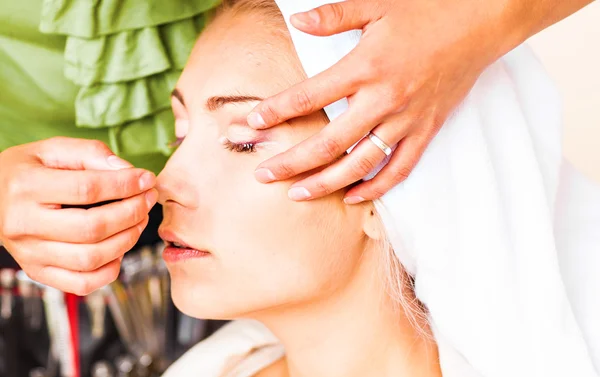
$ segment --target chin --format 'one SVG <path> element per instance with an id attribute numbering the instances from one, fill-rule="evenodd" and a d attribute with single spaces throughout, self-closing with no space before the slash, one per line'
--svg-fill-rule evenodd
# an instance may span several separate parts
<path id="1" fill-rule="evenodd" d="M 239 305 L 239 303 L 230 303 L 226 301 L 227 297 L 221 297 L 217 294 L 218 290 L 214 288 L 207 292 L 207 287 L 199 284 L 195 285 L 190 285 L 189 283 L 181 282 L 176 279 L 172 279 L 171 286 L 171 295 L 174 303 L 178 310 L 191 317 L 204 319 L 223 320 L 230 320 L 240 317 L 240 312 L 233 307 L 235 304 Z"/>

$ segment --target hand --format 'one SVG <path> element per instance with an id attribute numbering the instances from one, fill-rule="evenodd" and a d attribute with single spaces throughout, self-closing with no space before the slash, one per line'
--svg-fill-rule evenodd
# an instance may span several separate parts
<path id="1" fill-rule="evenodd" d="M 134 168 L 128 163 L 118 158 L 102 142 L 64 138 L 55 138 L 11 148 L 0 153 L 0 240 L 18 263 L 32 279 L 67 292 L 85 295 L 115 280 L 118 275 L 122 256 L 135 245 L 148 221 L 148 212 L 156 202 L 155 177 L 151 172 Z M 64 208 L 60 205 L 85 205 L 118 199 L 123 200 L 90 209 Z"/>
<path id="2" fill-rule="evenodd" d="M 344 152 L 371 131 L 390 146 L 398 145 L 390 160 L 374 179 L 355 186 L 346 193 L 345 202 L 351 204 L 378 198 L 407 177 L 418 162 L 427 145 L 436 134 L 452 111 L 465 97 L 482 71 L 495 60 L 521 42 L 523 38 L 515 26 L 504 21 L 517 18 L 511 16 L 511 9 L 505 9 L 506 1 L 437 1 L 349 0 L 344 2 L 331 4 L 292 17 L 293 26 L 307 33 L 317 35 L 330 35 L 353 29 L 362 29 L 363 35 L 357 47 L 337 64 L 326 71 L 262 102 L 247 116 L 250 126 L 260 129 L 274 126 L 288 119 L 312 113 L 341 98 L 348 97 L 349 109 L 317 134 L 291 149 L 261 164 L 256 171 L 256 178 L 263 183 L 287 179 L 316 168 L 325 168 L 293 185 L 289 195 L 294 200 L 314 199 L 345 187 L 363 178 L 384 160 L 385 154 L 367 138 L 361 141 L 349 155 L 343 156 Z"/>

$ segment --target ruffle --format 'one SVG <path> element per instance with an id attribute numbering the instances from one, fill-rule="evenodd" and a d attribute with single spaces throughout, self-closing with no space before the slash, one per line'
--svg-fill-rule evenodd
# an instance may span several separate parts
<path id="1" fill-rule="evenodd" d="M 158 112 L 150 116 L 120 125 L 108 128 L 109 136 L 109 144 L 114 153 L 119 155 L 138 156 L 149 155 L 159 153 L 165 156 L 169 156 L 173 150 L 169 145 L 173 141 L 174 123 L 174 118 L 171 110 L 167 109 Z"/>
<path id="2" fill-rule="evenodd" d="M 155 27 L 149 27 L 126 31 L 90 39 L 75 37 L 68 37 L 65 50 L 65 76 L 76 84 L 89 86 L 100 83 L 114 83 L 133 80 L 174 69 L 183 69 L 196 38 L 205 25 L 205 14 Z"/>
<path id="3" fill-rule="evenodd" d="M 75 104 L 76 116 L 76 124 L 80 126 L 94 128 L 119 125 L 129 121 L 139 119 L 170 107 L 170 92 L 174 88 L 181 71 L 175 70 L 135 80 L 113 84 L 104 84 L 82 87 L 78 93 Z"/>
<path id="4" fill-rule="evenodd" d="M 45 33 L 52 34 L 59 34 L 84 38 L 90 38 L 117 33 L 124 31 L 151 27 L 189 18 L 205 12 L 217 6 L 221 0 L 43 0 L 40 30 Z"/>
<path id="5" fill-rule="evenodd" d="M 170 94 L 188 58 L 197 37 L 206 24 L 207 15 L 221 0 L 44 0 L 40 28 L 45 33 L 67 35 L 65 51 L 65 76 L 80 87 L 75 103 L 76 126 L 99 129 L 106 128 L 109 136 L 109 145 L 115 153 L 128 156 L 145 156 L 155 154 L 169 155 L 173 151 L 167 146 L 174 137 L 174 120 L 170 108 Z"/>

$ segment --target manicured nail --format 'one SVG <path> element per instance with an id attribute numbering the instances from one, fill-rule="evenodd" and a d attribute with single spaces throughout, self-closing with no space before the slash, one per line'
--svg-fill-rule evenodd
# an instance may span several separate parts
<path id="1" fill-rule="evenodd" d="M 272 182 L 276 180 L 276 178 L 272 172 L 268 169 L 264 168 L 260 168 L 255 171 L 255 177 L 259 182 L 264 183 L 268 183 Z"/>
<path id="2" fill-rule="evenodd" d="M 145 196 L 146 198 L 147 204 L 149 208 L 153 207 L 156 203 L 158 198 L 158 193 L 156 190 L 152 189 L 147 192 Z"/>
<path id="3" fill-rule="evenodd" d="M 263 118 L 259 113 L 255 112 L 251 112 L 247 117 L 248 126 L 258 128 L 267 126 Z"/>
<path id="4" fill-rule="evenodd" d="M 289 189 L 288 194 L 289 198 L 296 201 L 301 200 L 309 199 L 311 196 L 310 192 L 305 188 L 303 187 L 293 187 Z"/>
<path id="5" fill-rule="evenodd" d="M 155 177 L 152 173 L 148 172 L 146 172 L 140 177 L 139 182 L 139 186 L 142 191 L 144 191 L 149 189 L 153 187 L 155 183 Z"/>
<path id="6" fill-rule="evenodd" d="M 107 157 L 107 163 L 112 167 L 117 169 L 130 168 L 134 166 L 130 164 L 130 163 L 120 158 L 115 155 L 110 155 L 112 156 Z"/>
<path id="7" fill-rule="evenodd" d="M 366 200 L 362 197 L 358 196 L 351 196 L 349 197 L 344 198 L 344 202 L 349 205 L 357 204 L 362 202 Z"/>

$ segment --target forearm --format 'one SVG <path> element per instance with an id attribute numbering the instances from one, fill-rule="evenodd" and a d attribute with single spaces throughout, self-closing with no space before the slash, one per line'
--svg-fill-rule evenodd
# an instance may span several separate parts
<path id="1" fill-rule="evenodd" d="M 587 5 L 591 4 L 594 0 L 510 0 L 514 7 L 515 13 L 515 19 L 521 26 L 523 41 L 552 25 L 564 19 L 573 14 Z"/>

